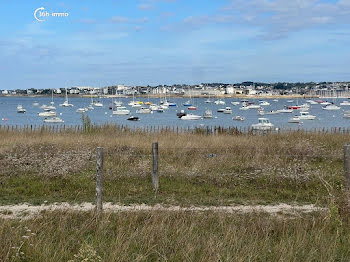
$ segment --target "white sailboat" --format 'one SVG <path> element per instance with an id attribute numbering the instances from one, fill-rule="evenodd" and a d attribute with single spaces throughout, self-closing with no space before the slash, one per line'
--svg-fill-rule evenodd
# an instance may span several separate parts
<path id="1" fill-rule="evenodd" d="M 26 108 L 25 110 L 22 105 L 18 105 L 17 108 L 17 112 L 20 113 L 25 113 L 26 112 Z"/>
<path id="2" fill-rule="evenodd" d="M 53 89 L 52 91 L 52 98 L 50 104 L 50 105 L 43 104 L 40 108 L 46 111 L 54 110 L 57 108 L 54 106 L 53 95 Z"/>
<path id="3" fill-rule="evenodd" d="M 66 94 L 65 101 L 61 104 L 60 105 L 60 106 L 67 107 L 73 107 L 74 105 L 69 103 L 68 99 L 67 88 L 66 89 Z"/>
<path id="4" fill-rule="evenodd" d="M 103 107 L 103 104 L 100 102 L 99 101 L 95 102 L 94 102 L 92 97 L 92 93 L 90 92 L 91 97 L 91 101 L 90 106 L 93 107 Z"/>

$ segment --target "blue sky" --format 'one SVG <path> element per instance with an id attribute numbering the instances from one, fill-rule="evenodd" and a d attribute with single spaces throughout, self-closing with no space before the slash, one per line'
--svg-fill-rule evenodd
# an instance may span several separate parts
<path id="1" fill-rule="evenodd" d="M 250 80 L 269 82 L 288 81 L 292 82 L 305 81 L 350 81 L 350 0 L 170 0 L 153 0 L 95 1 L 91 0 L 57 1 L 30 1 L 0 0 L 0 89 L 33 88 L 56 88 L 74 85 L 89 85 L 98 86 L 122 83 L 129 85 L 147 85 L 183 83 L 220 82 L 231 83 Z M 44 7 L 47 12 L 69 12 L 69 17 L 48 17 L 42 22 L 36 21 L 33 14 L 38 7 Z"/>

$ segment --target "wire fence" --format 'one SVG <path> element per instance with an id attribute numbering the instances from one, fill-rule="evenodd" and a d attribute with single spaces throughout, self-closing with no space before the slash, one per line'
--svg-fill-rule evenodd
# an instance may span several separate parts
<path id="1" fill-rule="evenodd" d="M 0 125 L 0 131 L 11 132 L 15 131 L 19 132 L 34 133 L 40 132 L 57 133 L 63 133 L 67 132 L 76 133 L 87 133 L 100 131 L 106 129 L 113 130 L 117 132 L 139 133 L 158 134 L 162 134 L 166 133 L 179 135 L 184 134 L 218 135 L 223 134 L 240 135 L 279 134 L 296 132 L 310 134 L 350 134 L 350 128 L 340 127 L 323 127 L 304 129 L 306 128 L 276 128 L 269 130 L 256 130 L 250 127 L 239 127 L 231 126 L 233 127 L 213 126 L 194 127 L 168 126 L 154 126 L 132 127 L 124 125 L 116 125 L 110 124 L 85 126 L 83 125 L 64 125 L 61 124 L 57 125 Z"/>

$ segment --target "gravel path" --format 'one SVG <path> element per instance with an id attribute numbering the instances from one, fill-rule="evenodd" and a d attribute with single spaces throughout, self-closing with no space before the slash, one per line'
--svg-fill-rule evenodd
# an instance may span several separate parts
<path id="1" fill-rule="evenodd" d="M 323 208 L 312 205 L 290 205 L 286 204 L 270 205 L 242 205 L 220 206 L 195 206 L 191 207 L 169 206 L 159 205 L 151 206 L 143 204 L 139 205 L 131 205 L 127 206 L 109 203 L 104 203 L 103 207 L 105 212 L 128 212 L 151 211 L 168 211 L 201 212 L 210 211 L 214 212 L 237 213 L 245 213 L 262 212 L 274 215 L 295 215 L 316 212 L 327 212 L 328 208 Z M 91 203 L 71 204 L 63 202 L 65 203 L 59 203 L 36 206 L 27 204 L 9 205 L 0 206 L 0 218 L 11 219 L 29 219 L 39 215 L 43 211 L 73 211 L 77 212 L 86 211 L 92 211 L 95 209 L 95 205 Z"/>

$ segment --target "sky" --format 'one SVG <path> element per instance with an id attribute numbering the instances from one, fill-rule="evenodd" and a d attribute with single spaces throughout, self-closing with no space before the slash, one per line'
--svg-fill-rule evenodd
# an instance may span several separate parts
<path id="1" fill-rule="evenodd" d="M 136 85 L 181 84 L 195 84 L 212 82 L 231 83 L 246 81 L 267 82 L 350 81 L 350 0 L 149 0 L 114 0 L 30 1 L 0 0 L 0 89 L 55 88 L 70 86 L 103 86 L 115 84 Z M 37 13 L 41 21 L 37 21 L 34 16 L 34 11 L 41 7 L 51 15 L 44 17 Z M 53 17 L 52 12 L 69 14 L 64 17 Z"/>

